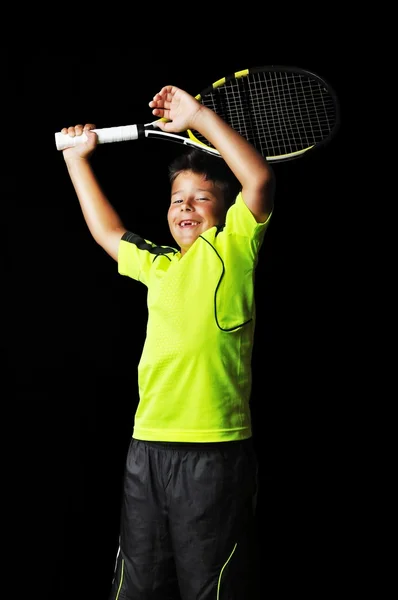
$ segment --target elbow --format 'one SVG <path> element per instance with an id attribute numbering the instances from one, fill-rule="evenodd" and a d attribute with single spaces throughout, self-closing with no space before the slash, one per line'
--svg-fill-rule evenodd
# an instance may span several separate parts
<path id="1" fill-rule="evenodd" d="M 273 169 L 269 163 L 267 163 L 265 168 L 262 172 L 259 179 L 260 179 L 260 185 L 262 185 L 264 189 L 270 189 L 274 188 L 275 184 L 275 174 Z"/>
<path id="2" fill-rule="evenodd" d="M 256 187 L 258 197 L 263 197 L 266 204 L 269 205 L 271 204 L 273 206 L 274 197 L 275 193 L 275 186 L 276 182 L 273 170 L 268 168 L 257 180 L 255 185 Z"/>
<path id="3" fill-rule="evenodd" d="M 274 209 L 275 185 L 275 179 L 272 173 L 257 181 L 256 190 L 253 196 L 257 200 L 254 204 L 255 208 L 253 212 L 257 222 L 266 222 Z"/>
<path id="4" fill-rule="evenodd" d="M 267 162 L 263 169 L 260 169 L 250 183 L 251 187 L 255 190 L 256 195 L 266 197 L 273 197 L 275 188 L 275 175 L 273 170 Z"/>

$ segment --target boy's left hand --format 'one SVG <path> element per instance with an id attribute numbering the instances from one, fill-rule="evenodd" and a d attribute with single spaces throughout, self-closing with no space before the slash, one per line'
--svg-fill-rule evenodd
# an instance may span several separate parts
<path id="1" fill-rule="evenodd" d="M 198 113 L 203 107 L 195 98 L 183 90 L 177 87 L 169 85 L 164 87 L 157 93 L 149 104 L 152 109 L 153 115 L 163 119 L 167 119 L 167 121 L 158 120 L 157 125 L 161 130 L 167 132 L 181 132 L 193 128 L 193 124 Z"/>

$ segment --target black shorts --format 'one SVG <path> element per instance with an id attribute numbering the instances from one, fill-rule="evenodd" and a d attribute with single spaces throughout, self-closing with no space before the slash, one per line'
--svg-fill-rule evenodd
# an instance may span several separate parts
<path id="1" fill-rule="evenodd" d="M 252 600 L 253 583 L 254 523 L 258 476 L 256 455 L 251 440 L 217 443 L 183 444 L 148 442 L 132 439 L 127 456 L 121 512 L 120 545 L 118 552 L 110 600 Z"/>

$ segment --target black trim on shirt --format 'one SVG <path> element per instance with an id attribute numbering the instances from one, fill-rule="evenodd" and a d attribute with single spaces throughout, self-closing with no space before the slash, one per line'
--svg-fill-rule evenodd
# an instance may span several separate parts
<path id="1" fill-rule="evenodd" d="M 156 255 L 155 258 L 159 255 L 176 254 L 177 250 L 171 247 L 164 247 L 149 243 L 144 239 L 140 236 L 131 232 L 127 231 L 123 235 L 121 239 L 129 243 L 136 245 L 137 248 L 141 250 L 147 251 L 152 254 Z M 167 255 L 167 258 L 171 259 Z"/>
<path id="2" fill-rule="evenodd" d="M 225 272 L 225 267 L 224 262 L 217 250 L 207 239 L 200 235 L 199 237 L 205 241 L 213 250 L 219 259 L 221 263 L 222 268 L 222 272 L 216 287 L 214 294 L 214 315 L 217 327 L 222 331 L 229 332 L 234 331 L 246 325 L 251 322 L 254 318 L 251 318 L 239 324 L 229 328 L 225 328 L 221 327 L 218 319 L 217 310 L 217 293 L 223 277 Z"/>

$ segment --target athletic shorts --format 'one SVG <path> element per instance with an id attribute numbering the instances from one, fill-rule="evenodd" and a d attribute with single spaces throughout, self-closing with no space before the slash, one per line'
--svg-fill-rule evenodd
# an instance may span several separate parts
<path id="1" fill-rule="evenodd" d="M 253 600 L 255 587 L 254 556 L 256 548 L 254 529 L 256 499 L 258 479 L 257 459 L 251 439 L 237 442 L 203 443 L 174 443 L 148 442 L 132 439 L 127 456 L 122 498 L 120 540 L 111 592 L 108 600 Z"/>

